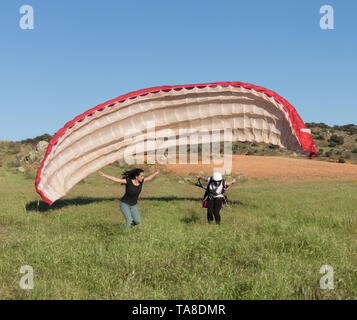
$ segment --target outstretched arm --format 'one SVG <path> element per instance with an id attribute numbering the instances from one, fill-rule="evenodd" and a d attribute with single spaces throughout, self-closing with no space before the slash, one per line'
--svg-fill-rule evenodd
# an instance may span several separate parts
<path id="1" fill-rule="evenodd" d="M 157 170 L 156 172 L 150 175 L 146 178 L 145 177 L 144 181 L 149 181 L 153 179 L 158 173 L 159 175 L 160 170 Z"/>
<path id="2" fill-rule="evenodd" d="M 107 175 L 100 171 L 98 173 L 99 175 L 115 182 L 117 182 L 121 183 L 126 184 L 126 180 L 124 179 L 122 179 L 115 177 Z"/>
<path id="3" fill-rule="evenodd" d="M 204 181 L 208 182 L 208 178 L 202 177 L 198 175 L 195 177 L 198 179 L 200 179 Z"/>
<path id="4" fill-rule="evenodd" d="M 226 186 L 228 187 L 233 184 L 236 183 L 236 179 L 234 179 L 230 182 L 226 182 Z"/>

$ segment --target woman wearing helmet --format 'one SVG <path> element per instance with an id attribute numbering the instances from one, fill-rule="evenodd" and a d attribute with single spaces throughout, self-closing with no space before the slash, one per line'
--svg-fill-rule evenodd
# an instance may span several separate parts
<path id="1" fill-rule="evenodd" d="M 201 179 L 208 182 L 204 198 L 204 202 L 207 201 L 207 218 L 209 223 L 213 223 L 213 217 L 214 217 L 216 224 L 220 224 L 220 211 L 225 200 L 225 189 L 237 181 L 234 178 L 230 183 L 226 183 L 222 176 L 220 172 L 215 172 L 212 177 L 206 178 L 204 177 L 196 176 L 199 180 Z"/>

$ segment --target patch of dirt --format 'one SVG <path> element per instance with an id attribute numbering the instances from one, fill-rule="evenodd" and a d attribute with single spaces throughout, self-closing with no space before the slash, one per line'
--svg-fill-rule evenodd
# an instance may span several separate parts
<path id="1" fill-rule="evenodd" d="M 357 165 L 353 164 L 325 162 L 307 159 L 301 159 L 278 157 L 232 155 L 232 175 L 241 174 L 245 177 L 263 179 L 290 180 L 327 180 L 325 179 L 357 180 Z M 164 165 L 168 170 L 180 175 L 184 176 L 191 173 L 208 176 L 213 174 L 213 167 L 219 167 L 214 165 L 213 161 L 209 164 L 170 164 Z"/>

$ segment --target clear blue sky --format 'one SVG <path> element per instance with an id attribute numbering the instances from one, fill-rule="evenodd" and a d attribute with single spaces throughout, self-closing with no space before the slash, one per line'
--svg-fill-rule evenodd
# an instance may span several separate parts
<path id="1" fill-rule="evenodd" d="M 19 140 L 47 133 L 53 134 L 68 121 L 93 106 L 128 92 L 152 86 L 223 81 L 239 81 L 253 83 L 275 91 L 293 104 L 305 122 L 324 122 L 330 125 L 357 123 L 357 0 L 262 0 L 258 1 L 160 0 L 103 0 L 77 1 L 71 0 L 0 0 L 0 109 L 0 140 Z M 24 3 L 34 8 L 35 30 L 22 30 L 19 26 L 20 15 L 19 10 Z M 333 5 L 335 24 L 335 30 L 321 30 L 319 24 L 321 15 L 319 11 L 323 4 Z"/>

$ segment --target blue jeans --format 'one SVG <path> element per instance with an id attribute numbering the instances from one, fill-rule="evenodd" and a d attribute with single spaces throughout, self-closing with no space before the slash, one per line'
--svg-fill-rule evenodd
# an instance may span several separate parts
<path id="1" fill-rule="evenodd" d="M 120 201 L 120 208 L 123 214 L 126 221 L 126 227 L 128 227 L 132 224 L 135 225 L 140 224 L 140 216 L 137 205 L 130 205 L 124 202 Z"/>

